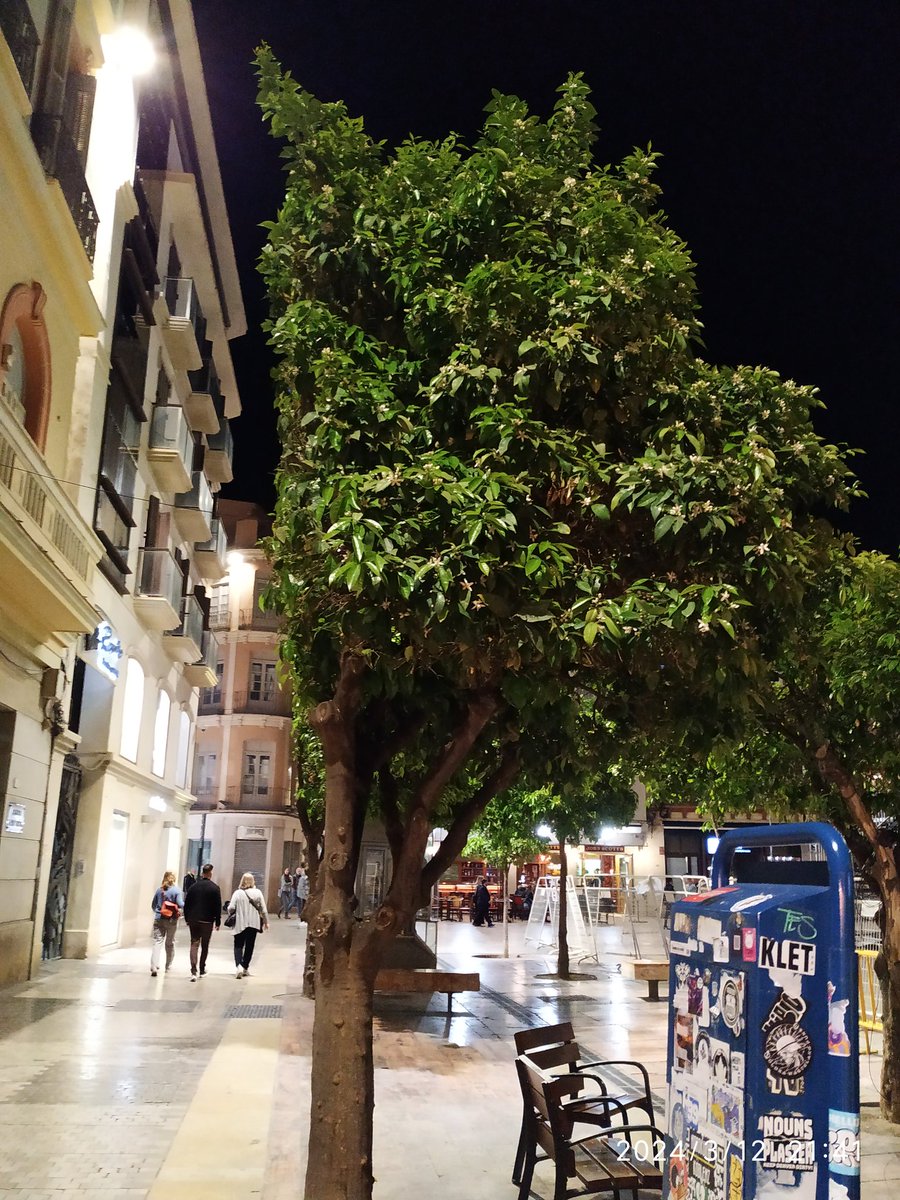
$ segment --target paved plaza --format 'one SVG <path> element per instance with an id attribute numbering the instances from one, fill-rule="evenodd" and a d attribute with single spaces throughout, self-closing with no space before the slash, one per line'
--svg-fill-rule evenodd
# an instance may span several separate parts
<path id="1" fill-rule="evenodd" d="M 148 944 L 103 955 L 98 961 L 51 961 L 32 982 L 0 991 L 0 1118 L 5 1135 L 0 1164 L 0 1200 L 59 1200 L 71 1196 L 97 1200 L 248 1200 L 298 1200 L 302 1193 L 308 1109 L 312 1004 L 300 995 L 305 926 L 276 920 L 258 945 L 250 977 L 235 980 L 228 932 L 215 934 L 206 978 L 190 983 L 186 928 L 180 927 L 173 971 L 150 978 Z M 376 997 L 375 1197 L 379 1200 L 516 1200 L 510 1177 L 521 1112 L 513 1064 L 512 1034 L 528 1026 L 570 1018 L 589 1055 L 638 1059 L 646 1064 L 661 1105 L 665 1067 L 667 1005 L 646 1002 L 647 986 L 627 978 L 629 956 L 616 946 L 621 930 L 606 935 L 599 961 L 575 968 L 590 976 L 562 984 L 549 977 L 556 964 L 524 941 L 525 925 L 511 926 L 511 958 L 502 959 L 503 930 L 442 922 L 437 928 L 440 965 L 481 971 L 482 992 L 455 996 L 453 1017 L 446 1018 L 444 997 Z M 877 1116 L 879 1058 L 862 1057 L 863 1200 L 894 1200 L 900 1175 L 900 1132 Z M 538 1168 L 535 1195 L 548 1196 L 549 1172 Z"/>

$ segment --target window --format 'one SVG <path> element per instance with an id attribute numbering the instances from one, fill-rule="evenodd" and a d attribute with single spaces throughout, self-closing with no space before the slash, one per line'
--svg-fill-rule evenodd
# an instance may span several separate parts
<path id="1" fill-rule="evenodd" d="M 123 699 L 123 710 L 120 752 L 122 756 L 132 762 L 137 762 L 144 695 L 144 672 L 137 660 L 130 658 L 127 663 Z"/>
<path id="2" fill-rule="evenodd" d="M 242 777 L 242 796 L 251 797 L 268 796 L 270 788 L 271 755 L 267 753 L 257 753 L 245 753 Z"/>
<path id="3" fill-rule="evenodd" d="M 257 701 L 269 701 L 273 699 L 276 693 L 277 686 L 276 673 L 276 664 L 272 662 L 251 662 L 249 699 Z"/>
<path id="4" fill-rule="evenodd" d="M 168 694 L 164 691 L 160 691 L 158 699 L 154 731 L 153 750 L 151 766 L 152 773 L 159 777 L 163 777 L 165 772 L 168 737 L 168 731 L 171 702 Z"/>
<path id="5" fill-rule="evenodd" d="M 187 777 L 192 725 L 190 715 L 182 710 L 179 719 L 179 731 L 178 754 L 176 769 L 176 786 L 184 788 L 187 783 Z"/>
<path id="6" fill-rule="evenodd" d="M 0 317 L 0 399 L 21 422 L 39 449 L 44 450 L 50 407 L 50 355 L 49 340 L 43 316 L 47 297 L 40 284 L 16 284 L 5 297 Z"/>
<path id="7" fill-rule="evenodd" d="M 210 627 L 214 629 L 227 629 L 229 622 L 228 615 L 229 593 L 229 586 L 227 581 L 215 586 L 212 590 L 210 598 Z"/>
<path id="8" fill-rule="evenodd" d="M 217 753 L 204 752 L 197 755 L 194 785 L 196 795 L 208 795 L 215 790 L 217 775 Z"/>

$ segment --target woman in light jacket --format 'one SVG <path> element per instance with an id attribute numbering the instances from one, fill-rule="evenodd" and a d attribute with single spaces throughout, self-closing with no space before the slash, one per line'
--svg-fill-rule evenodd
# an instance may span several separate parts
<path id="1" fill-rule="evenodd" d="M 252 959 L 257 933 L 268 929 L 267 912 L 263 895 L 256 886 L 253 874 L 248 872 L 242 876 L 239 888 L 235 890 L 228 904 L 228 913 L 235 913 L 234 938 L 234 958 L 236 969 L 236 979 L 249 975 L 249 966 Z"/>

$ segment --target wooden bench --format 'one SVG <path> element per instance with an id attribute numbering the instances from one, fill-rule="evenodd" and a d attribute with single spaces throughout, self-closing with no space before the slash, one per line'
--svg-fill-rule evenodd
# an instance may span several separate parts
<path id="1" fill-rule="evenodd" d="M 431 994 L 435 992 L 447 993 L 447 1016 L 452 1015 L 452 995 L 457 992 L 472 991 L 480 991 L 480 975 L 476 972 L 457 972 L 437 969 L 415 968 L 382 968 L 375 978 L 375 992 Z"/>
<path id="2" fill-rule="evenodd" d="M 611 1192 L 617 1197 L 625 1190 L 636 1195 L 640 1189 L 662 1192 L 663 1136 L 653 1123 L 631 1124 L 620 1104 L 611 1096 L 589 1091 L 591 1076 L 574 1072 L 553 1076 L 537 1067 L 527 1055 L 521 1055 L 515 1060 L 528 1121 L 518 1200 L 529 1200 L 535 1165 L 551 1160 L 555 1167 L 553 1200 L 565 1200 Z"/>
<path id="3" fill-rule="evenodd" d="M 648 994 L 646 998 L 650 1001 L 659 1001 L 661 998 L 659 994 L 659 983 L 669 980 L 669 963 L 664 961 L 636 960 L 633 965 L 635 979 L 648 981 Z"/>
<path id="4" fill-rule="evenodd" d="M 602 1097 L 614 1101 L 619 1113 L 638 1108 L 650 1123 L 655 1119 L 648 1072 L 642 1064 L 635 1060 L 590 1060 L 583 1058 L 570 1021 L 551 1025 L 539 1026 L 516 1032 L 513 1036 L 517 1055 L 525 1055 L 533 1065 L 549 1075 L 558 1075 L 568 1071 L 588 1077 L 598 1087 Z M 520 1184 L 528 1136 L 529 1108 L 525 1103 L 520 1136 L 512 1178 L 514 1184 Z M 606 1108 L 602 1107 L 598 1111 L 605 1114 Z"/>

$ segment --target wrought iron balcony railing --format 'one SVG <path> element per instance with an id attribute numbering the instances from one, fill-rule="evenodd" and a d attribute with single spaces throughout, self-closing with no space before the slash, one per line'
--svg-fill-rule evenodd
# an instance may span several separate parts
<path id="1" fill-rule="evenodd" d="M 62 117 L 36 112 L 31 120 L 31 134 L 46 174 L 58 181 L 88 259 L 93 261 L 99 219 L 85 177 L 81 160 L 71 135 L 62 123 Z"/>
<path id="2" fill-rule="evenodd" d="M 235 713 L 273 715 L 278 716 L 291 716 L 291 701 L 289 696 L 277 689 L 270 692 L 262 690 L 256 692 L 252 690 L 235 692 L 232 698 L 232 708 Z"/>
<path id="3" fill-rule="evenodd" d="M 23 0 L 5 0 L 0 5 L 0 30 L 7 42 L 25 91 L 30 95 L 34 82 L 37 53 L 40 39 L 31 15 L 29 5 Z"/>
<path id="4" fill-rule="evenodd" d="M 276 787 L 258 778 L 250 777 L 244 779 L 240 785 L 229 787 L 226 794 L 226 802 L 229 807 L 250 809 L 260 811 L 281 811 L 290 805 L 290 790 L 284 786 Z"/>
<path id="5" fill-rule="evenodd" d="M 277 630 L 282 622 L 279 614 L 253 608 L 240 610 L 239 627 L 243 629 Z"/>

